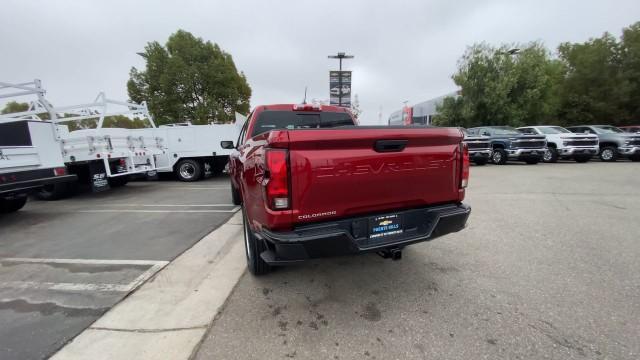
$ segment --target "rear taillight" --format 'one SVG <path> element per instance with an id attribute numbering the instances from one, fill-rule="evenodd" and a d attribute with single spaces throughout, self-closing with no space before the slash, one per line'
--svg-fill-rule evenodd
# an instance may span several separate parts
<path id="1" fill-rule="evenodd" d="M 266 183 L 265 191 L 269 207 L 274 210 L 284 210 L 290 208 L 288 162 L 287 160 L 288 154 L 287 150 L 277 149 L 268 149 L 265 153 L 266 168 L 267 172 L 265 177 Z"/>
<path id="2" fill-rule="evenodd" d="M 63 176 L 67 174 L 67 171 L 65 167 L 58 167 L 60 168 L 53 168 L 54 176 Z"/>
<path id="3" fill-rule="evenodd" d="M 460 187 L 462 188 L 466 188 L 468 184 L 469 177 L 469 173 L 470 161 L 469 156 L 468 145 L 465 143 L 461 143 L 462 165 L 461 174 L 461 178 Z"/>

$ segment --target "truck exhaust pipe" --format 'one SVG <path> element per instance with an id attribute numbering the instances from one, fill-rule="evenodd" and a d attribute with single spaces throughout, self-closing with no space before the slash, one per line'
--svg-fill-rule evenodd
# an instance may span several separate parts
<path id="1" fill-rule="evenodd" d="M 391 259 L 395 261 L 403 259 L 402 258 L 402 250 L 398 248 L 390 248 L 392 249 L 388 249 L 382 250 L 377 252 L 377 254 L 383 258 L 387 259 Z"/>

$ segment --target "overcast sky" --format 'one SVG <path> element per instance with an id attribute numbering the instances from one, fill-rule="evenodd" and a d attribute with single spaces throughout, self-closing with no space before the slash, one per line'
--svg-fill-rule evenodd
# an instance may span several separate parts
<path id="1" fill-rule="evenodd" d="M 136 55 L 150 41 L 156 40 L 164 44 L 171 33 L 183 29 L 218 44 L 233 56 L 237 67 L 246 74 L 253 91 L 251 105 L 302 101 L 305 86 L 309 86 L 309 98 L 328 99 L 328 71 L 337 67 L 337 61 L 327 59 L 327 55 L 341 51 L 355 55 L 355 59 L 347 61 L 345 68 L 353 71 L 353 93 L 358 94 L 363 112 L 363 123 L 376 124 L 381 106 L 384 120 L 406 100 L 416 103 L 456 90 L 452 77 L 457 61 L 468 45 L 483 41 L 495 44 L 541 40 L 552 50 L 563 41 L 580 42 L 608 31 L 619 37 L 622 28 L 640 20 L 640 0 L 560 1 L 469 0 L 453 1 L 348 1 L 164 1 L 160 0 L 58 1 L 3 0 L 0 6 L 0 81 L 20 82 L 38 78 L 42 80 L 50 101 L 57 105 L 71 105 L 93 100 L 98 91 L 105 91 L 110 98 L 127 99 L 126 84 L 130 67 L 144 67 L 142 59 Z"/>

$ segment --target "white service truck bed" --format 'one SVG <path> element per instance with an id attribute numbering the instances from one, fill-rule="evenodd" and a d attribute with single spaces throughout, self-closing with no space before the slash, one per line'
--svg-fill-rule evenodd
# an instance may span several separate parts
<path id="1" fill-rule="evenodd" d="M 222 172 L 228 161 L 231 150 L 223 149 L 220 144 L 221 141 L 236 141 L 239 134 L 238 126 L 233 124 L 189 125 L 179 126 L 162 126 L 155 128 L 130 130 L 135 134 L 150 138 L 164 139 L 158 146 L 164 150 L 164 154 L 158 154 L 155 161 L 159 172 L 174 172 L 180 181 L 195 181 L 202 177 L 207 169 L 216 174 Z"/>

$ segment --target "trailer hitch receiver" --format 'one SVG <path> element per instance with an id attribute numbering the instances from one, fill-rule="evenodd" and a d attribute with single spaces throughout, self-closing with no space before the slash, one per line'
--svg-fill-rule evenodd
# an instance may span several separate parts
<path id="1" fill-rule="evenodd" d="M 388 259 L 397 260 L 401 260 L 402 258 L 402 250 L 399 248 L 392 248 L 390 249 L 385 249 L 377 252 L 377 254 L 383 258 Z"/>

